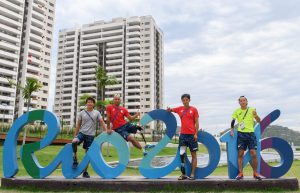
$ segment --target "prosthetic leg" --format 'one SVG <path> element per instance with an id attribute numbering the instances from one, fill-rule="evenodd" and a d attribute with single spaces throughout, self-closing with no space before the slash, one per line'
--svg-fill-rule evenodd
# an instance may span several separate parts
<path id="1" fill-rule="evenodd" d="M 185 165 L 184 165 L 186 153 L 186 148 L 188 147 L 184 146 L 180 146 L 180 151 L 181 167 L 181 171 L 182 175 L 180 176 L 179 176 L 178 180 L 183 180 L 187 179 L 187 177 L 185 171 Z"/>

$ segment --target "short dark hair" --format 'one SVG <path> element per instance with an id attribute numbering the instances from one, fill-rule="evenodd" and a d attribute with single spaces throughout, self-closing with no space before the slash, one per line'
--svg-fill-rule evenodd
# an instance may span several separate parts
<path id="1" fill-rule="evenodd" d="M 239 102 L 241 98 L 245 98 L 246 100 L 247 101 L 248 101 L 246 97 L 244 96 L 240 96 L 238 100 Z"/>
<path id="2" fill-rule="evenodd" d="M 88 97 L 85 102 L 87 103 L 89 100 L 93 102 L 95 105 L 95 99 L 92 97 Z"/>
<path id="3" fill-rule="evenodd" d="M 186 97 L 187 98 L 190 100 L 190 94 L 184 94 L 181 96 L 181 100 Z"/>

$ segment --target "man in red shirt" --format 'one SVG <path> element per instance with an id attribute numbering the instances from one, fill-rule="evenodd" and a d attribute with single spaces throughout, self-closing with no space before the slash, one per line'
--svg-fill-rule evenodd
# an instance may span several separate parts
<path id="1" fill-rule="evenodd" d="M 130 136 L 131 133 L 136 134 L 137 130 L 141 131 L 142 129 L 140 126 L 134 125 L 128 122 L 129 123 L 126 122 L 125 117 L 130 121 L 132 121 L 136 119 L 140 114 L 138 111 L 135 115 L 131 116 L 128 111 L 125 107 L 120 106 L 121 98 L 120 100 L 120 95 L 115 95 L 113 99 L 113 105 L 109 105 L 106 107 L 107 119 L 107 133 L 110 134 L 114 131 L 120 134 L 125 140 L 130 142 L 137 148 L 143 151 L 144 155 L 146 155 L 147 154 L 138 141 L 131 135 Z M 153 148 L 151 147 L 153 146 L 149 147 L 147 148 Z"/>
<path id="2" fill-rule="evenodd" d="M 198 143 L 197 139 L 198 139 L 197 135 L 199 126 L 199 115 L 197 109 L 194 107 L 189 105 L 190 101 L 190 95 L 188 94 L 184 94 L 181 96 L 181 100 L 183 104 L 184 105 L 174 108 L 167 108 L 167 111 L 176 113 L 180 116 L 181 122 L 181 128 L 179 140 L 180 151 L 181 165 L 181 170 L 182 174 L 178 179 L 178 180 L 182 180 L 187 179 L 194 180 L 195 178 L 195 170 L 197 166 L 197 156 L 196 152 L 198 151 Z M 192 169 L 190 177 L 186 176 L 185 172 L 184 161 L 186 153 L 186 148 L 189 147 L 192 157 Z"/>

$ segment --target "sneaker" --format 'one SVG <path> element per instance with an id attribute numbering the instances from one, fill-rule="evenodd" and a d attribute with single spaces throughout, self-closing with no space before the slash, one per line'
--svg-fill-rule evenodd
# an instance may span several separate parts
<path id="1" fill-rule="evenodd" d="M 195 177 L 193 176 L 188 177 L 189 180 L 195 180 Z"/>
<path id="2" fill-rule="evenodd" d="M 149 153 L 145 151 L 144 153 L 143 151 L 143 156 L 145 156 Z"/>
<path id="3" fill-rule="evenodd" d="M 76 169 L 78 165 L 77 159 L 75 158 L 73 158 L 73 160 L 72 169 Z"/>
<path id="4" fill-rule="evenodd" d="M 236 178 L 236 180 L 242 180 L 244 176 L 243 177 L 243 173 L 239 173 Z"/>
<path id="5" fill-rule="evenodd" d="M 148 144 L 143 148 L 148 149 L 150 149 L 155 147 L 155 145 L 149 144 Z"/>
<path id="6" fill-rule="evenodd" d="M 185 180 L 189 178 L 187 176 L 182 174 L 182 175 L 178 177 L 178 180 Z"/>
<path id="7" fill-rule="evenodd" d="M 253 176 L 254 179 L 261 181 L 262 179 L 262 178 L 258 173 L 254 173 Z"/>
<path id="8" fill-rule="evenodd" d="M 83 171 L 82 177 L 85 178 L 90 178 L 90 176 L 86 170 L 84 173 Z"/>

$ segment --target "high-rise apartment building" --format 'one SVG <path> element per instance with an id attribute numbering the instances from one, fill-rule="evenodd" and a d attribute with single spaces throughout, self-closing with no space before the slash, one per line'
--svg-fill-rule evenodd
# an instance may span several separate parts
<path id="1" fill-rule="evenodd" d="M 76 115 L 79 110 L 79 99 L 82 95 L 87 94 L 96 98 L 97 96 L 97 88 L 95 74 L 96 67 L 100 65 L 105 68 L 109 76 L 113 76 L 118 80 L 118 84 L 105 87 L 105 99 L 112 99 L 115 94 L 121 94 L 123 105 L 132 113 L 139 111 L 143 114 L 157 108 L 162 108 L 163 84 L 163 33 L 156 24 L 152 16 L 141 16 L 143 17 L 120 18 L 113 19 L 111 22 L 98 21 L 90 24 L 84 25 L 80 28 L 61 30 L 59 34 L 59 44 L 57 66 L 57 79 L 54 112 L 63 120 L 65 124 L 71 127 L 75 125 L 76 119 Z"/>
<path id="2" fill-rule="evenodd" d="M 54 20 L 55 0 L 0 0 L 0 85 L 0 118 L 6 122 L 12 122 L 14 118 L 18 117 L 27 111 L 26 104 L 22 96 L 22 91 L 19 90 L 10 86 L 7 79 L 11 79 L 24 87 L 27 77 L 32 77 L 38 79 L 43 86 L 39 91 L 33 93 L 34 97 L 31 102 L 30 109 L 46 109 L 48 102 L 48 96 L 50 73 L 50 64 L 52 40 L 52 35 Z"/>

